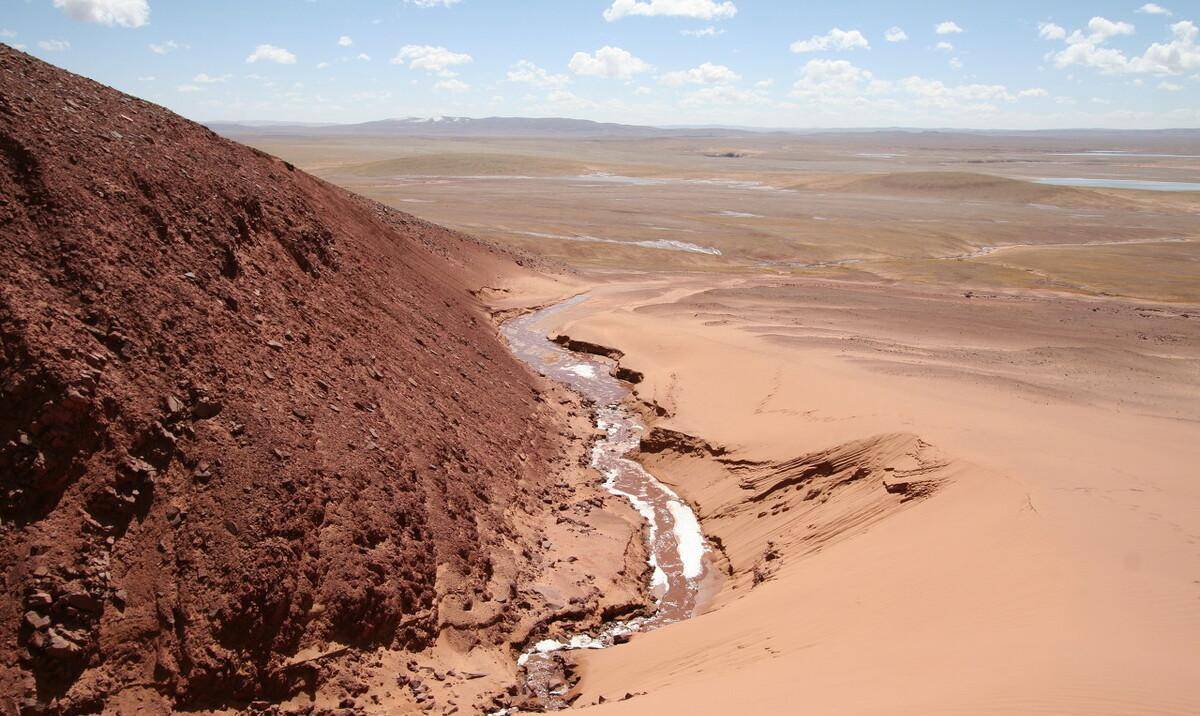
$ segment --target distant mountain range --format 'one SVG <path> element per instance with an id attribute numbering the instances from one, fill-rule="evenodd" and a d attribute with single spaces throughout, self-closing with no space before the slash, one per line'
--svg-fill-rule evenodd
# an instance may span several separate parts
<path id="1" fill-rule="evenodd" d="M 214 131 L 225 136 L 374 136 L 383 137 L 416 136 L 499 137 L 615 137 L 638 138 L 665 137 L 726 137 L 749 136 L 774 133 L 803 135 L 822 134 L 955 134 L 985 136 L 1096 137 L 1146 136 L 1200 138 L 1200 129 L 1189 128 L 1153 130 L 1081 129 L 1023 130 L 982 130 L 947 128 L 906 128 L 902 127 L 801 129 L 740 127 L 719 125 L 689 126 L 678 125 L 661 127 L 597 122 L 589 120 L 557 118 L 492 117 L 480 118 L 439 116 L 427 118 L 411 117 L 348 124 L 260 121 L 217 121 L 205 123 Z"/>
<path id="2" fill-rule="evenodd" d="M 722 128 L 668 128 L 610 123 L 564 118 L 489 117 L 479 118 L 438 116 L 430 118 L 411 118 L 389 119 L 353 124 L 318 124 L 275 122 L 211 122 L 206 125 L 220 134 L 231 136 L 243 135 L 312 136 L 459 136 L 602 137 L 715 136 L 748 133 L 743 130 Z"/>

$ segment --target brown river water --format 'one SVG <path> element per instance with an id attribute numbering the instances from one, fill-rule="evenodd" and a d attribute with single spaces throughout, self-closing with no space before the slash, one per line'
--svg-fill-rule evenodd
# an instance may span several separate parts
<path id="1" fill-rule="evenodd" d="M 553 316 L 588 299 L 586 294 L 510 320 L 501 326 L 501 332 L 513 354 L 540 374 L 564 384 L 594 403 L 596 425 L 605 435 L 593 447 L 590 465 L 605 477 L 604 487 L 610 492 L 626 498 L 647 522 L 646 533 L 653 576 L 649 586 L 658 603 L 652 616 L 611 622 L 592 632 L 576 634 L 563 640 L 544 639 L 520 656 L 519 663 L 525 670 L 527 683 L 547 709 L 565 708 L 564 688 L 546 690 L 538 674 L 550 668 L 551 655 L 562 650 L 608 648 L 632 633 L 648 631 L 694 616 L 701 586 L 710 569 L 705 540 L 696 516 L 686 502 L 627 455 L 637 449 L 645 427 L 638 416 L 621 403 L 631 393 L 628 385 L 609 374 L 616 366 L 610 359 L 571 352 L 547 339 L 545 326 Z"/>

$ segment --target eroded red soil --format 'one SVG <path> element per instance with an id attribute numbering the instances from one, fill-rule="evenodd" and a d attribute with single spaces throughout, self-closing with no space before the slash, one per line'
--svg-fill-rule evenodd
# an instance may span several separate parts
<path id="1" fill-rule="evenodd" d="M 180 117 L 0 46 L 0 520 L 0 692 L 5 712 L 92 713 L 129 686 L 148 687 L 177 705 L 222 707 L 292 693 L 311 672 L 285 667 L 298 650 L 330 644 L 424 648 L 440 634 L 439 614 L 491 609 L 474 638 L 500 641 L 515 622 L 516 586 L 494 578 L 494 546 L 523 544 L 512 515 L 546 509 L 538 497 L 565 449 L 531 376 L 510 357 L 469 292 L 486 262 L 507 260 L 459 235 L 356 198 L 269 156 L 225 140 Z"/>

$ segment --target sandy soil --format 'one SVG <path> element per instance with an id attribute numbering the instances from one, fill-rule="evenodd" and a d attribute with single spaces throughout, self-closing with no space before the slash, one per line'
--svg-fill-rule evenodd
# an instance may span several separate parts
<path id="1" fill-rule="evenodd" d="M 1196 139 L 1164 133 L 1110 137 L 1091 133 L 997 136 L 886 132 L 865 134 L 771 135 L 722 138 L 573 139 L 553 138 L 322 138 L 251 136 L 237 137 L 352 190 L 439 223 L 575 267 L 609 272 L 682 270 L 712 273 L 774 273 L 884 279 L 975 289 L 1031 288 L 1089 295 L 1108 294 L 1155 300 L 1200 301 L 1200 262 L 1196 262 L 1200 193 L 1086 189 L 1035 184 L 1034 179 L 1074 177 L 1194 182 Z M 988 248 L 1022 246 L 995 256 Z M 721 254 L 681 249 L 680 242 Z"/>
<path id="2" fill-rule="evenodd" d="M 728 576 L 707 613 L 612 649 L 578 654 L 577 705 L 621 713 L 1200 713 L 1200 485 L 1194 480 L 1200 452 L 1200 193 L 1062 188 L 1032 181 L 1068 177 L 1194 181 L 1195 141 L 1169 134 L 1110 137 L 1087 133 L 998 137 L 930 132 L 711 139 L 581 140 L 408 138 L 394 141 L 246 139 L 346 187 L 473 234 L 565 263 L 577 273 L 494 285 L 480 295 L 499 309 L 542 304 L 587 290 L 593 297 L 563 315 L 554 332 L 623 351 L 622 366 L 645 374 L 635 396 L 651 427 L 641 459 L 694 506 Z"/>
<path id="3" fill-rule="evenodd" d="M 666 449 L 643 457 L 649 466 L 699 508 L 705 531 L 727 553 L 733 573 L 710 612 L 617 648 L 583 655 L 579 705 L 637 697 L 603 707 L 616 713 L 958 713 L 1195 713 L 1200 703 L 1194 668 L 1200 657 L 1200 490 L 1192 467 L 1200 457 L 1200 309 L 1029 294 L 971 295 L 933 289 L 833 282 L 692 278 L 603 284 L 556 329 L 577 339 L 621 347 L 623 364 L 646 374 L 637 396 L 664 409 L 657 426 L 702 438 L 711 450 Z"/>
<path id="4" fill-rule="evenodd" d="M 635 513 L 587 470 L 590 406 L 521 367 L 498 340 L 495 323 L 518 311 L 589 293 L 546 329 L 583 343 L 620 349 L 623 374 L 641 376 L 629 405 L 646 416 L 639 458 L 699 514 L 718 570 L 700 615 L 602 651 L 573 651 L 555 683 L 577 707 L 632 714 L 1200 713 L 1200 260 L 1200 194 L 1045 186 L 1040 177 L 1194 182 L 1196 140 L 1170 133 L 991 136 L 942 133 L 600 140 L 409 138 L 402 140 L 245 138 L 295 164 L 225 142 L 198 125 L 5 49 L 0 137 L 2 371 L 1 467 L 0 710 L 25 714 L 141 713 L 272 714 L 478 713 L 527 703 L 513 658 L 533 640 L 576 632 L 646 606 L 646 550 Z M 508 247 L 508 252 L 348 194 L 296 168 Z"/>

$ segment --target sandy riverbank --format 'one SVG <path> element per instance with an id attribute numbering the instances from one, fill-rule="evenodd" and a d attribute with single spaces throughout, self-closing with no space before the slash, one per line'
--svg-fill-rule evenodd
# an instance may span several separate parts
<path id="1" fill-rule="evenodd" d="M 836 282 L 667 279 L 612 283 L 593 289 L 593 299 L 564 315 L 558 332 L 625 351 L 622 364 L 646 374 L 637 396 L 661 409 L 653 424 L 699 438 L 661 445 L 643 460 L 698 508 L 706 533 L 726 550 L 733 573 L 710 612 L 614 649 L 581 655 L 581 705 L 635 698 L 603 707 L 617 713 L 775 713 L 803 709 L 812 713 L 1048 712 L 1061 713 L 1195 713 L 1200 704 L 1193 666 L 1200 660 L 1199 491 L 1192 467 L 1200 461 L 1200 322 L 1187 308 L 1051 295 L 979 294 Z"/>

